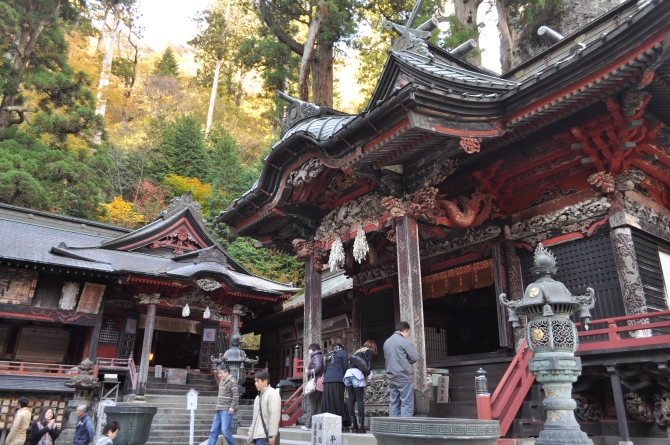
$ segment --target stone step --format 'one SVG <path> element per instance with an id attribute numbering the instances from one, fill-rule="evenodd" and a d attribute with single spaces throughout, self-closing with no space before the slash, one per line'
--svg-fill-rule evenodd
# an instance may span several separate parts
<path id="1" fill-rule="evenodd" d="M 156 390 L 152 391 L 149 387 L 147 390 L 147 395 L 164 395 L 179 396 L 183 396 L 187 393 L 190 388 L 182 389 L 166 389 Z M 207 397 L 218 396 L 218 390 L 198 390 L 199 396 Z"/>
<path id="2" fill-rule="evenodd" d="M 311 431 L 305 431 L 298 427 L 291 427 L 287 428 L 280 428 L 281 440 L 281 444 L 290 445 L 307 445 L 311 444 Z M 342 445 L 377 445 L 377 441 L 371 433 L 364 434 L 342 433 Z M 236 445 L 248 445 L 246 439 L 248 432 L 248 427 L 238 427 L 237 435 L 234 435 Z"/>

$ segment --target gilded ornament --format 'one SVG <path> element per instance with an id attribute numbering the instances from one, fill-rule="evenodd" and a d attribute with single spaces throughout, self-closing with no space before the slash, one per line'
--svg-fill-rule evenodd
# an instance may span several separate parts
<path id="1" fill-rule="evenodd" d="M 559 397 L 558 391 L 554 389 L 547 389 L 546 392 L 547 397 Z"/>
<path id="2" fill-rule="evenodd" d="M 548 420 L 552 422 L 557 422 L 559 418 L 559 414 L 554 412 L 548 414 Z"/>
<path id="3" fill-rule="evenodd" d="M 544 337 L 544 334 L 542 330 L 537 328 L 534 328 L 531 334 L 533 340 L 537 341 L 541 341 Z"/>
<path id="4" fill-rule="evenodd" d="M 530 289 L 529 294 L 530 297 L 533 298 L 537 297 L 539 294 L 539 289 L 536 287 L 534 287 Z"/>

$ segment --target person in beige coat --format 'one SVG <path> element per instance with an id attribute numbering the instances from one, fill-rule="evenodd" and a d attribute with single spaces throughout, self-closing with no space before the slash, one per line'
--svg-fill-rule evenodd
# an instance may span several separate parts
<path id="1" fill-rule="evenodd" d="M 27 408 L 29 401 L 26 397 L 21 397 L 18 401 L 20 408 L 15 415 L 11 429 L 5 443 L 8 445 L 23 445 L 26 440 L 26 433 L 30 426 L 31 416 L 31 409 Z"/>
<path id="2" fill-rule="evenodd" d="M 279 429 L 279 422 L 281 418 L 281 397 L 279 391 L 269 385 L 270 377 L 269 372 L 262 370 L 255 373 L 254 377 L 255 381 L 255 385 L 259 393 L 254 402 L 253 417 L 247 440 L 248 444 L 261 445 L 275 445 Z"/>

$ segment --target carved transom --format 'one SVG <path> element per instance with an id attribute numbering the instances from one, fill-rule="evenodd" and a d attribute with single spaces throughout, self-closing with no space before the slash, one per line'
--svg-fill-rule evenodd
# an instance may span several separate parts
<path id="1" fill-rule="evenodd" d="M 149 246 L 151 249 L 164 248 L 173 248 L 173 253 L 178 255 L 190 251 L 198 250 L 202 248 L 195 238 L 191 234 L 186 227 L 182 226 L 160 239 L 154 242 Z"/>

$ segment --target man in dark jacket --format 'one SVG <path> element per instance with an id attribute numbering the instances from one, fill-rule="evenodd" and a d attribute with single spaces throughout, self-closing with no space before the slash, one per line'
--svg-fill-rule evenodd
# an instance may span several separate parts
<path id="1" fill-rule="evenodd" d="M 76 409 L 76 414 L 78 418 L 73 443 L 73 445 L 88 445 L 94 437 L 94 431 L 92 423 L 87 413 L 87 409 L 86 405 L 79 405 Z"/>
<path id="2" fill-rule="evenodd" d="M 390 417 L 412 417 L 414 408 L 414 374 L 412 366 L 418 359 L 418 353 L 409 338 L 410 328 L 409 324 L 402 320 L 396 327 L 394 334 L 385 341 L 384 346 L 384 353 L 386 366 L 387 380 L 390 391 Z"/>
<path id="3" fill-rule="evenodd" d="M 216 411 L 208 442 L 208 445 L 214 445 L 218 438 L 219 434 L 222 434 L 229 445 L 234 445 L 234 439 L 232 434 L 230 428 L 234 414 L 238 406 L 239 398 L 239 394 L 237 381 L 230 375 L 230 370 L 228 366 L 224 364 L 218 368 L 220 383 L 216 406 Z"/>

